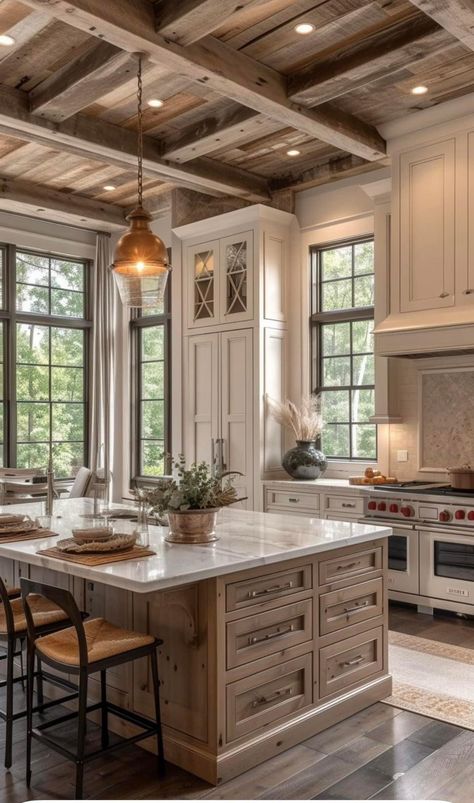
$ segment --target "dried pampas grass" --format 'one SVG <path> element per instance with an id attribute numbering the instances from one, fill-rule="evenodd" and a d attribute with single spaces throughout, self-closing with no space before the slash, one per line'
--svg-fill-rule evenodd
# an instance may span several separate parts
<path id="1" fill-rule="evenodd" d="M 283 403 L 275 400 L 267 395 L 266 400 L 269 411 L 273 418 L 281 425 L 293 432 L 296 440 L 305 441 L 313 441 L 320 435 L 322 428 L 321 401 L 320 397 L 316 396 L 311 396 L 303 398 L 299 406 L 288 400 Z"/>

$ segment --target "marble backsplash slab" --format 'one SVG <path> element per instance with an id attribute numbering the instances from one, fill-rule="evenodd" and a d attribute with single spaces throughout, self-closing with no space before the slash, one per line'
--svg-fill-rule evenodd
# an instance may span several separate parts
<path id="1" fill-rule="evenodd" d="M 421 468 L 445 468 L 449 466 L 460 466 L 466 464 L 474 464 L 474 369 L 457 369 L 421 372 L 420 377 L 420 456 L 419 463 Z"/>

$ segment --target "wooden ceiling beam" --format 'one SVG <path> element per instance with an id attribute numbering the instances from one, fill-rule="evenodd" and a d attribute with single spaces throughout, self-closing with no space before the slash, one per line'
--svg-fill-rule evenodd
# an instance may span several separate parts
<path id="1" fill-rule="evenodd" d="M 288 98 L 286 77 L 250 58 L 211 36 L 185 48 L 155 32 L 153 7 L 149 0 L 116 0 L 112 3 L 101 0 L 49 0 L 47 7 L 54 16 L 77 28 L 100 38 L 130 52 L 142 51 L 148 54 L 151 61 L 161 64 L 166 63 L 168 67 L 247 107 L 336 147 L 371 161 L 383 158 L 386 152 L 386 144 L 375 128 L 362 122 L 353 116 L 330 108 L 309 109 L 295 103 Z M 45 9 L 44 0 L 25 0 L 30 7 Z"/>
<path id="2" fill-rule="evenodd" d="M 104 91 L 110 92 L 129 80 L 136 73 L 138 60 L 136 54 L 131 54 L 104 41 L 94 45 L 85 52 L 43 81 L 29 93 L 31 111 L 55 122 L 60 122 L 72 116 L 96 101 L 104 95 Z"/>
<path id="3" fill-rule="evenodd" d="M 185 128 L 185 129 L 167 137 L 162 142 L 163 150 L 162 154 L 164 158 L 183 163 L 233 144 L 238 140 L 246 137 L 259 136 L 259 127 L 265 119 L 256 112 L 242 106 L 236 106 L 230 109 L 226 109 Z"/>
<path id="4" fill-rule="evenodd" d="M 26 93 L 0 85 L 0 132 L 26 140 L 35 142 L 93 159 L 126 168 L 136 167 L 136 133 L 99 119 L 82 115 L 76 115 L 61 123 L 54 123 L 30 112 Z M 211 195 L 223 193 L 254 201 L 263 201 L 269 198 L 266 180 L 238 168 L 220 164 L 210 159 L 197 159 L 185 167 L 161 159 L 158 141 L 144 136 L 144 174 L 155 177 L 161 177 L 178 183 L 183 182 Z"/>
<path id="5" fill-rule="evenodd" d="M 450 34 L 461 42 L 472 51 L 474 51 L 474 7 L 473 0 L 411 0 L 411 2 L 425 14 L 434 20 Z"/>
<path id="6" fill-rule="evenodd" d="M 287 190 L 298 191 L 357 175 L 388 165 L 390 160 L 384 159 L 377 163 L 370 163 L 358 157 L 351 155 L 347 155 L 339 157 L 332 157 L 309 168 L 296 175 L 283 176 L 270 182 L 270 188 L 273 194 Z"/>
<path id="7" fill-rule="evenodd" d="M 376 33 L 359 44 L 335 54 L 326 61 L 311 64 L 289 78 L 288 87 L 289 95 L 294 102 L 307 104 L 312 107 L 331 100 L 380 79 L 445 47 L 448 39 L 446 32 L 433 21 L 421 16 L 414 19 L 397 23 L 382 33 Z"/>
<path id="8" fill-rule="evenodd" d="M 156 30 L 163 36 L 182 45 L 188 45 L 201 39 L 215 30 L 225 22 L 229 22 L 245 8 L 260 5 L 268 0 L 219 0 L 217 8 L 215 0 L 166 0 L 155 0 L 155 14 Z"/>
<path id="9" fill-rule="evenodd" d="M 121 230 L 126 227 L 125 210 L 121 207 L 101 202 L 44 186 L 25 181 L 8 178 L 0 178 L 0 209 L 5 211 L 23 214 L 44 219 L 54 219 L 54 221 L 82 227 L 91 227 L 103 230 Z"/>

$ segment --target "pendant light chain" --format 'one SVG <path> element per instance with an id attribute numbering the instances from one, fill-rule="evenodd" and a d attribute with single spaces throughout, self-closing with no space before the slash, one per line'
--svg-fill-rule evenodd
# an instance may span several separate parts
<path id="1" fill-rule="evenodd" d="M 137 86 L 138 123 L 138 146 L 137 150 L 138 160 L 138 205 L 142 207 L 143 197 L 143 123 L 142 100 L 142 57 L 140 54 L 138 61 Z"/>

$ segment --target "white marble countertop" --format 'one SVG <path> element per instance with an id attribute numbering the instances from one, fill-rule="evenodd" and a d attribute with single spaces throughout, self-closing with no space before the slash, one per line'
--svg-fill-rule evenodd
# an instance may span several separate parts
<path id="1" fill-rule="evenodd" d="M 150 527 L 150 544 L 157 554 L 146 558 L 90 567 L 40 555 L 38 551 L 54 546 L 57 537 L 11 543 L 0 543 L 0 558 L 9 558 L 140 593 L 146 593 L 290 559 L 309 556 L 339 547 L 362 543 L 391 534 L 391 529 L 387 527 L 248 511 L 226 508 L 219 513 L 217 532 L 220 537 L 214 544 L 186 546 L 166 543 L 163 538 L 168 529 L 160 527 Z M 73 526 L 84 526 L 83 514 L 92 511 L 92 499 L 74 499 L 55 502 L 55 519 L 51 527 L 63 537 L 68 537 Z M 42 512 L 39 503 L 0 508 L 2 512 L 24 512 L 34 517 Z M 114 525 L 120 531 L 120 520 Z"/>
<path id="2" fill-rule="evenodd" d="M 297 480 L 287 477 L 288 478 L 270 479 L 262 480 L 264 486 L 276 486 L 284 488 L 286 486 L 290 487 L 293 492 L 296 487 L 306 490 L 339 492 L 346 492 L 352 495 L 364 495 L 372 492 L 374 486 L 370 485 L 351 485 L 347 479 L 333 478 L 327 478 L 323 477 L 315 480 Z"/>

